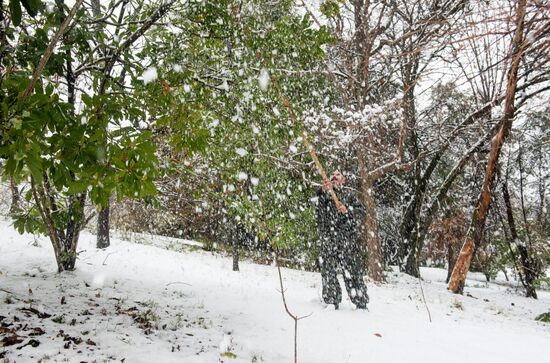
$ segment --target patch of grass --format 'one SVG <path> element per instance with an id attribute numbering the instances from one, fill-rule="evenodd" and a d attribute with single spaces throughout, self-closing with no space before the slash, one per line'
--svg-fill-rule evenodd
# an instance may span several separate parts
<path id="1" fill-rule="evenodd" d="M 62 313 L 62 315 L 57 316 L 53 318 L 52 319 L 53 322 L 61 324 L 65 323 L 65 317 Z"/>
<path id="2" fill-rule="evenodd" d="M 183 244 L 179 243 L 170 242 L 166 247 L 166 249 L 171 251 L 178 252 L 184 252 L 185 250 L 182 245 Z"/>
<path id="3" fill-rule="evenodd" d="M 144 325 L 145 326 L 150 325 L 151 322 L 159 321 L 160 317 L 156 314 L 156 312 L 151 309 L 147 309 L 140 312 L 134 316 L 134 320 L 140 324 Z"/>
<path id="4" fill-rule="evenodd" d="M 550 323 L 550 312 L 546 312 L 546 313 L 541 314 L 535 318 L 535 320 L 547 323 Z"/>
<path id="5" fill-rule="evenodd" d="M 262 356 L 259 356 L 255 354 L 253 354 L 251 361 L 251 363 L 265 362 L 264 361 L 263 359 Z"/>
<path id="6" fill-rule="evenodd" d="M 235 353 L 231 352 L 227 351 L 229 352 L 220 353 L 221 356 L 224 357 L 233 359 L 237 358 L 237 355 Z"/>
<path id="7" fill-rule="evenodd" d="M 127 296 L 123 296 L 119 298 L 112 298 L 117 301 L 115 305 L 115 307 L 118 311 L 118 309 L 122 309 L 123 305 L 127 304 L 128 298 Z"/>
<path id="8" fill-rule="evenodd" d="M 178 330 L 184 326 L 184 323 L 185 321 L 182 313 L 177 313 L 174 321 L 171 322 L 170 325 L 169 329 L 173 331 L 174 331 Z"/>
<path id="9" fill-rule="evenodd" d="M 158 309 L 159 305 L 158 303 L 153 300 L 148 300 L 144 302 L 144 305 L 151 309 L 156 311 Z"/>
<path id="10" fill-rule="evenodd" d="M 208 320 L 203 317 L 199 317 L 195 320 L 191 321 L 186 324 L 186 327 L 200 327 L 204 329 L 208 329 L 212 327 L 212 322 L 209 320 Z"/>
<path id="11" fill-rule="evenodd" d="M 159 321 L 161 317 L 157 313 L 158 305 L 159 304 L 155 302 L 151 300 L 142 304 L 148 307 L 146 310 L 138 311 L 132 314 L 131 315 L 133 319 L 138 325 L 142 329 L 143 329 L 146 334 L 150 334 L 152 330 L 157 328 L 155 323 Z"/>
<path id="12" fill-rule="evenodd" d="M 539 288 L 537 289 L 550 290 L 550 277 L 543 277 L 545 278 L 541 278 L 535 281 L 535 287 Z"/>
<path id="13" fill-rule="evenodd" d="M 14 302 L 11 296 L 7 295 L 4 300 L 4 303 L 7 304 L 13 304 Z"/>

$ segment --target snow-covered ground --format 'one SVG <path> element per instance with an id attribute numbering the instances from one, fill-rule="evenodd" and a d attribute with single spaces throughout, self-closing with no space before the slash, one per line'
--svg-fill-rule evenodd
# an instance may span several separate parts
<path id="1" fill-rule="evenodd" d="M 56 274 L 52 249 L 47 239 L 17 234 L 6 221 L 0 221 L 0 342 L 0 356 L 11 362 L 61 361 L 176 362 L 291 362 L 293 358 L 293 322 L 285 313 L 278 288 L 276 267 L 241 263 L 241 272 L 231 272 L 231 259 L 192 248 L 182 253 L 116 239 L 107 250 L 95 250 L 95 237 L 87 232 L 82 234 L 76 272 Z M 539 301 L 524 298 L 513 288 L 504 284 L 486 284 L 481 275 L 472 274 L 466 289 L 469 296 L 458 296 L 446 292 L 444 282 L 445 270 L 423 269 L 424 289 L 433 322 L 429 322 L 417 280 L 398 273 L 390 274 L 389 283 L 379 286 L 369 284 L 370 303 L 368 311 L 355 310 L 347 298 L 337 311 L 323 306 L 320 301 L 320 275 L 314 273 L 283 269 L 284 282 L 289 306 L 294 313 L 309 316 L 298 323 L 298 361 L 316 363 L 377 362 L 550 362 L 550 324 L 535 322 L 534 317 L 550 310 L 550 293 L 541 291 Z M 20 343 L 2 347 L 9 339 L 18 339 Z"/>

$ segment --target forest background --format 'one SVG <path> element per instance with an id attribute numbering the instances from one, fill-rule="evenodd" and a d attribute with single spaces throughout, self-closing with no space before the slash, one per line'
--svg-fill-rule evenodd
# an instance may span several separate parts
<path id="1" fill-rule="evenodd" d="M 491 280 L 499 270 L 520 280 L 527 296 L 537 298 L 536 289 L 548 285 L 547 271 L 550 260 L 548 196 L 549 192 L 550 6 L 543 1 L 362 1 L 327 0 L 317 4 L 284 0 L 264 1 L 75 1 L 8 0 L 0 2 L 0 113 L 2 173 L 11 193 L 10 213 L 19 232 L 45 233 L 53 245 L 58 272 L 77 267 L 79 231 L 87 227 L 97 231 L 97 248 L 109 247 L 109 230 L 150 233 L 202 241 L 207 249 L 223 249 L 234 255 L 234 270 L 243 255 L 261 263 L 277 260 L 288 267 L 317 270 L 317 237 L 314 194 L 322 182 L 303 140 L 307 136 L 327 170 L 340 169 L 367 208 L 361 242 L 365 252 L 365 265 L 371 280 L 382 282 L 389 264 L 410 275 L 419 276 L 419 266 L 447 267 L 450 291 L 461 292 L 468 269 L 481 271 Z"/>

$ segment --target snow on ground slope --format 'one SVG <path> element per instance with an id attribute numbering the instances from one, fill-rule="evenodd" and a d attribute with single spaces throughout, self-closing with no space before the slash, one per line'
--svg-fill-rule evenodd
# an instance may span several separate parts
<path id="1" fill-rule="evenodd" d="M 77 271 L 57 275 L 52 250 L 47 239 L 17 234 L 6 221 L 0 221 L 0 342 L 0 356 L 11 362 L 59 361 L 186 362 L 291 362 L 293 358 L 293 321 L 285 314 L 278 288 L 276 267 L 242 263 L 240 272 L 231 271 L 231 259 L 200 251 L 176 252 L 115 239 L 107 250 L 94 249 L 95 235 L 82 233 Z M 424 290 L 433 321 L 429 322 L 417 280 L 398 273 L 390 274 L 390 283 L 379 286 L 369 284 L 370 303 L 368 311 L 355 310 L 347 298 L 337 311 L 323 306 L 320 301 L 320 275 L 315 273 L 282 269 L 289 307 L 298 315 L 311 315 L 299 322 L 298 341 L 299 362 L 323 363 L 368 362 L 550 362 L 550 325 L 534 321 L 534 317 L 550 309 L 550 292 L 541 292 L 538 302 L 524 298 L 515 289 L 499 284 L 486 284 L 478 275 L 468 282 L 466 291 L 470 296 L 456 296 L 445 291 L 445 270 L 424 269 Z M 10 338 L 20 343 L 5 345 Z"/>

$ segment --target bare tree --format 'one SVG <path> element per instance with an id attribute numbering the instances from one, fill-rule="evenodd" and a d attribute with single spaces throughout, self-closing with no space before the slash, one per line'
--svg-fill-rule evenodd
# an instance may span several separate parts
<path id="1" fill-rule="evenodd" d="M 527 0 L 519 0 L 516 12 L 516 28 L 512 44 L 512 50 L 505 97 L 504 114 L 500 122 L 498 131 L 491 141 L 491 148 L 487 163 L 485 175 L 481 191 L 473 213 L 472 220 L 459 256 L 449 282 L 448 289 L 455 293 L 462 293 L 466 277 L 473 256 L 482 239 L 485 222 L 491 201 L 498 161 L 502 147 L 510 132 L 515 115 L 515 97 L 517 89 L 519 64 L 528 44 L 524 40 L 525 17 L 527 4 Z"/>

